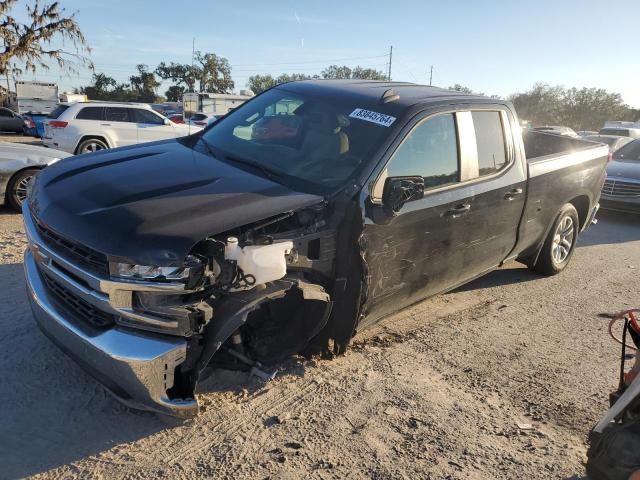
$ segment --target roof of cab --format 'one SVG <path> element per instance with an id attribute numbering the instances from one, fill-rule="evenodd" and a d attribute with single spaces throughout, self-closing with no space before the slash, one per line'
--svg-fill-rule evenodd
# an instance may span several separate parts
<path id="1" fill-rule="evenodd" d="M 450 99 L 468 99 L 487 100 L 486 96 L 472 95 L 460 92 L 436 87 L 403 82 L 364 80 L 330 80 L 319 79 L 298 81 L 283 84 L 282 88 L 293 91 L 310 91 L 317 90 L 317 92 L 339 96 L 359 97 L 370 102 L 376 102 L 381 101 L 383 95 L 387 90 L 392 89 L 394 94 L 400 97 L 393 102 L 400 107 L 407 107 L 420 103 L 425 103 Z"/>

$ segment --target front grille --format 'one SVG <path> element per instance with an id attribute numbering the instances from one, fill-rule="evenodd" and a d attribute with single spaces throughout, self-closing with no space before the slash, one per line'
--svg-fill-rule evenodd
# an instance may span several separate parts
<path id="1" fill-rule="evenodd" d="M 605 181 L 602 191 L 602 193 L 609 196 L 622 197 L 636 197 L 640 196 L 640 183 L 636 183 L 617 180 L 608 178 Z"/>
<path id="2" fill-rule="evenodd" d="M 108 262 L 106 256 L 87 247 L 67 239 L 36 222 L 35 223 L 36 227 L 43 241 L 57 253 L 61 255 L 71 262 L 78 264 L 101 276 L 107 276 L 109 272 L 108 267 Z"/>
<path id="3" fill-rule="evenodd" d="M 43 277 L 49 290 L 60 303 L 75 316 L 79 319 L 88 323 L 96 327 L 103 328 L 111 326 L 115 324 L 115 315 L 104 312 L 100 310 L 76 295 L 71 291 L 46 274 Z"/>

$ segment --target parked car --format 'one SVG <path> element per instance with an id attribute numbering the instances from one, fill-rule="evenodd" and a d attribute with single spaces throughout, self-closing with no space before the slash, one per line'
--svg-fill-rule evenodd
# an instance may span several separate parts
<path id="1" fill-rule="evenodd" d="M 5 132 L 24 133 L 29 126 L 23 117 L 15 112 L 7 108 L 0 107 L 0 131 Z"/>
<path id="2" fill-rule="evenodd" d="M 215 121 L 220 116 L 203 112 L 195 112 L 188 118 L 186 123 L 200 127 L 205 127 L 209 124 Z"/>
<path id="3" fill-rule="evenodd" d="M 298 81 L 270 89 L 220 119 L 217 126 L 187 137 L 90 155 L 78 162 L 60 162 L 39 175 L 22 210 L 30 246 L 25 256 L 26 282 L 36 319 L 41 329 L 126 404 L 182 417 L 198 414 L 195 386 L 216 354 L 216 364 L 246 369 L 268 379 L 274 372 L 267 367 L 299 351 L 343 353 L 354 333 L 417 301 L 461 285 L 515 258 L 545 276 L 559 273 L 570 263 L 579 233 L 592 224 L 598 205 L 608 154 L 606 145 L 532 131 L 522 135 L 514 107 L 507 101 L 410 84 L 366 81 Z M 286 113 L 299 119 L 296 142 L 287 134 L 285 143 L 256 141 L 250 130 L 291 102 L 296 104 Z"/>
<path id="4" fill-rule="evenodd" d="M 572 137 L 578 137 L 578 134 L 574 130 L 569 127 L 561 126 L 542 126 L 538 127 L 534 127 L 533 130 L 548 133 Z"/>
<path id="5" fill-rule="evenodd" d="M 640 128 L 634 128 L 612 127 L 604 127 L 599 132 L 600 135 L 609 135 L 630 137 L 634 139 L 640 139 Z"/>
<path id="6" fill-rule="evenodd" d="M 20 210 L 22 201 L 26 198 L 27 188 L 30 182 L 41 169 L 56 162 L 62 158 L 69 157 L 68 153 L 39 146 L 5 142 L 0 142 L 0 205 L 7 204 L 15 209 Z"/>
<path id="7" fill-rule="evenodd" d="M 582 138 L 585 140 L 593 141 L 596 142 L 608 144 L 611 154 L 628 143 L 632 142 L 634 138 L 620 136 L 608 135 L 590 135 Z"/>
<path id="8" fill-rule="evenodd" d="M 147 104 L 92 102 L 85 103 L 80 102 L 69 104 L 61 104 L 52 112 L 51 117 L 45 123 L 44 145 L 72 153 L 80 154 L 98 151 L 104 149 L 184 136 L 199 130 L 201 127 L 176 124 L 155 112 Z"/>
<path id="9" fill-rule="evenodd" d="M 184 118 L 182 114 L 174 114 L 168 117 L 173 123 L 184 124 Z"/>
<path id="10" fill-rule="evenodd" d="M 618 150 L 613 154 L 612 160 L 607 167 L 607 177 L 603 187 L 601 200 L 602 208 L 626 212 L 640 213 L 640 140 L 634 140 Z"/>

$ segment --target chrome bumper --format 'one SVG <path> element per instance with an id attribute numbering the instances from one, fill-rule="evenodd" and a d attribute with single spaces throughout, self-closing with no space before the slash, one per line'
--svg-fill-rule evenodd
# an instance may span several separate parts
<path id="1" fill-rule="evenodd" d="M 587 221 L 584 225 L 583 230 L 587 229 L 587 228 L 593 224 L 594 225 L 598 223 L 597 219 L 595 218 L 600 206 L 598 202 L 593 208 L 591 212 Z"/>
<path id="2" fill-rule="evenodd" d="M 23 203 L 23 215 L 29 246 L 25 254 L 24 265 L 28 293 L 34 315 L 41 330 L 82 367 L 104 385 L 119 399 L 131 407 L 149 410 L 186 418 L 198 415 L 198 404 L 194 398 L 182 399 L 170 399 L 166 391 L 174 386 L 174 371 L 186 358 L 187 342 L 184 337 L 131 329 L 118 323 L 125 321 L 142 320 L 153 329 L 154 318 L 134 311 L 131 304 L 134 291 L 155 292 L 165 294 L 185 294 L 184 285 L 166 284 L 155 284 L 151 282 L 122 282 L 96 276 L 72 263 L 47 246 L 38 233 L 26 202 Z M 78 298 L 100 311 L 114 316 L 117 320 L 116 325 L 108 328 L 97 328 L 80 319 L 66 308 L 50 290 L 45 281 L 44 275 L 61 285 Z M 170 321 L 165 321 L 165 325 L 171 325 Z"/>
<path id="3" fill-rule="evenodd" d="M 27 250 L 24 260 L 27 288 L 32 310 L 40 329 L 55 343 L 84 369 L 102 383 L 120 400 L 131 407 L 154 411 L 188 419 L 198 414 L 198 405 L 195 399 L 180 400 L 169 399 L 166 392 L 173 384 L 175 367 L 184 362 L 186 355 L 186 341 L 182 338 L 140 333 L 115 327 L 98 333 L 89 331 L 64 316 L 51 299 L 48 294 L 32 252 Z"/>

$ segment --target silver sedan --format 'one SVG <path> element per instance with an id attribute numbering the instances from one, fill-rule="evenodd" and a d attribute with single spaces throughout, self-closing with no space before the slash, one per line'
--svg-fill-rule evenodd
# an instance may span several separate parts
<path id="1" fill-rule="evenodd" d="M 41 169 L 71 155 L 68 153 L 39 146 L 5 142 L 0 142 L 0 206 L 5 203 L 18 210 L 22 201 L 26 196 L 28 184 Z"/>

